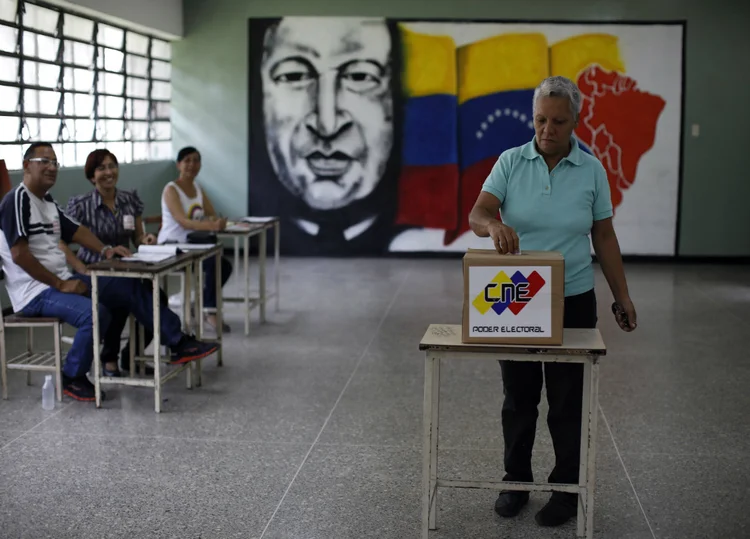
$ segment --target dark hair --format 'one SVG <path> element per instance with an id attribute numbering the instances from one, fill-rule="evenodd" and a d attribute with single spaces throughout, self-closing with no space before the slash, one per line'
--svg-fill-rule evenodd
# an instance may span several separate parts
<path id="1" fill-rule="evenodd" d="M 26 151 L 23 158 L 25 161 L 35 156 L 36 149 L 42 147 L 48 147 L 53 149 L 52 143 L 47 142 L 38 141 L 31 144 Z"/>
<path id="2" fill-rule="evenodd" d="M 177 162 L 179 163 L 189 155 L 193 153 L 198 153 L 200 156 L 200 153 L 196 148 L 191 146 L 189 146 L 182 148 L 178 153 L 177 158 Z"/>
<path id="3" fill-rule="evenodd" d="M 84 172 L 87 179 L 93 183 L 93 179 L 95 175 L 95 171 L 103 162 L 107 157 L 111 157 L 115 164 L 118 165 L 117 157 L 107 149 L 98 149 L 93 151 L 88 156 L 84 168 Z"/>

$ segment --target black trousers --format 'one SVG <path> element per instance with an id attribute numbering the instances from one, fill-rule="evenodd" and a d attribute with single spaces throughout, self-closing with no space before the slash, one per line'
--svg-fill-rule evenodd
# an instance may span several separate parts
<path id="1" fill-rule="evenodd" d="M 213 256 L 203 262 L 202 266 L 205 276 L 203 294 L 204 300 L 203 304 L 205 308 L 216 308 L 217 304 L 216 281 L 216 261 Z M 224 286 L 231 276 L 233 269 L 231 262 L 223 256 L 221 259 L 221 285 Z"/>
<path id="2" fill-rule="evenodd" d="M 501 361 L 504 391 L 502 422 L 505 444 L 505 455 L 504 462 L 506 474 L 503 480 L 521 482 L 534 482 L 531 466 L 531 458 L 543 382 L 546 386 L 549 409 L 547 420 L 555 451 L 555 466 L 548 478 L 549 483 L 578 483 L 580 452 L 582 397 L 583 385 L 583 364 Z M 564 298 L 564 328 L 595 328 L 597 323 L 597 304 L 594 289 L 585 293 Z"/>
<path id="3" fill-rule="evenodd" d="M 129 363 L 130 343 L 129 339 L 120 353 L 121 341 L 121 337 L 129 318 L 130 313 L 125 310 L 118 310 L 111 313 L 111 321 L 104 333 L 102 350 L 100 355 L 102 363 L 112 362 L 116 362 L 119 356 L 121 360 L 120 366 L 125 367 Z M 147 328 L 141 328 L 136 322 L 135 327 L 135 338 L 137 344 L 140 331 L 144 331 L 144 347 L 148 347 L 153 339 L 153 329 L 149 327 Z M 160 289 L 160 305 L 168 305 L 168 298 L 163 289 Z"/>

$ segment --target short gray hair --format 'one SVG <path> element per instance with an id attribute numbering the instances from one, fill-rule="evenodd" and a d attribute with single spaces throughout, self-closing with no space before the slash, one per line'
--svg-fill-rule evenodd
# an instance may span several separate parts
<path id="1" fill-rule="evenodd" d="M 582 100 L 581 93 L 576 84 L 569 79 L 561 76 L 553 76 L 545 79 L 538 85 L 533 94 L 533 106 L 535 109 L 538 98 L 547 97 L 563 97 L 568 99 L 569 101 L 574 120 L 577 121 L 581 110 Z"/>

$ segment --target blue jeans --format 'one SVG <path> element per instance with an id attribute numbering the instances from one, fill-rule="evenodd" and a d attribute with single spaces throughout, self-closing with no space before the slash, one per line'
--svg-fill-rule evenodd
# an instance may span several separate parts
<path id="1" fill-rule="evenodd" d="M 23 316 L 55 317 L 76 328 L 77 332 L 72 346 L 68 353 L 63 370 L 66 377 L 73 378 L 84 376 L 89 370 L 93 360 L 93 323 L 91 298 L 73 294 L 63 293 L 53 288 L 48 288 L 30 301 L 22 311 Z M 139 322 L 147 327 L 153 327 L 152 293 L 150 287 L 138 279 L 98 277 L 99 295 L 100 338 L 104 336 L 111 318 L 110 312 L 122 310 L 132 313 Z M 182 339 L 181 323 L 179 317 L 170 310 L 166 304 L 162 303 L 160 312 L 162 343 L 172 347 Z M 91 278 L 85 275 L 75 274 L 73 278 L 83 282 L 91 289 Z"/>

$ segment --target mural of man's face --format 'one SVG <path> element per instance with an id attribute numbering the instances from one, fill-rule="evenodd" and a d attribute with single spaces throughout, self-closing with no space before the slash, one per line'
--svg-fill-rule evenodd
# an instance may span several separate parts
<path id="1" fill-rule="evenodd" d="M 323 18 L 311 26 L 309 18 L 284 18 L 265 35 L 264 52 L 261 68 L 265 130 L 271 162 L 281 182 L 314 209 L 336 209 L 367 196 L 375 189 L 386 167 L 393 141 L 393 100 L 390 89 L 391 73 L 390 69 L 391 39 L 384 21 L 375 19 Z"/>

